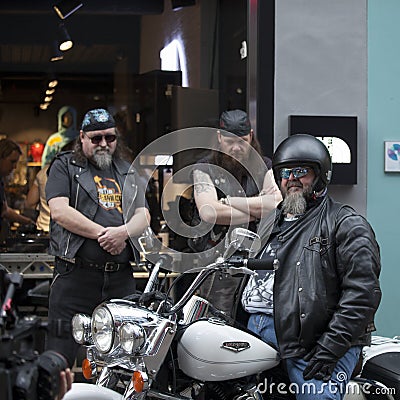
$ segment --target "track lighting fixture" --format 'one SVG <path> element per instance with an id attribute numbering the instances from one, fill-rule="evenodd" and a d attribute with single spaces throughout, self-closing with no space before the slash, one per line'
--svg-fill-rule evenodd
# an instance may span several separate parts
<path id="1" fill-rule="evenodd" d="M 51 62 L 62 60 L 64 56 L 63 55 L 62 51 L 60 49 L 57 41 L 53 41 L 52 44 L 50 61 L 53 61 Z"/>
<path id="2" fill-rule="evenodd" d="M 73 47 L 73 42 L 64 24 L 62 22 L 59 26 L 59 50 L 63 51 L 67 51 Z"/>
<path id="3" fill-rule="evenodd" d="M 64 19 L 63 20 L 67 18 L 81 7 L 84 6 L 82 2 L 78 0 L 62 0 L 57 4 L 53 6 L 53 8 L 60 19 Z"/>
<path id="4" fill-rule="evenodd" d="M 40 110 L 44 111 L 47 110 L 53 100 L 54 95 L 56 91 L 56 86 L 58 85 L 58 81 L 54 72 L 49 72 L 43 83 L 43 93 L 44 91 L 43 99 L 40 104 L 39 106 Z"/>

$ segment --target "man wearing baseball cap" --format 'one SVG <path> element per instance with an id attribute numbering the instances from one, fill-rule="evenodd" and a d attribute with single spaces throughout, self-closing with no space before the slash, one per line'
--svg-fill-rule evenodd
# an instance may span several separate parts
<path id="1" fill-rule="evenodd" d="M 63 353 L 72 367 L 79 346 L 73 339 L 71 332 L 71 319 L 77 313 L 91 314 L 97 305 L 110 298 L 121 298 L 135 292 L 135 284 L 131 262 L 138 259 L 138 252 L 132 244 L 132 239 L 138 236 L 149 226 L 150 216 L 146 205 L 144 191 L 139 183 L 137 171 L 132 168 L 125 153 L 113 118 L 106 109 L 95 109 L 87 112 L 83 119 L 78 140 L 74 150 L 58 154 L 49 167 L 46 188 L 46 197 L 51 211 L 50 240 L 49 253 L 55 256 L 55 265 L 49 300 L 49 333 L 48 348 Z"/>
<path id="2" fill-rule="evenodd" d="M 203 254 L 207 257 L 216 258 L 224 249 L 222 241 L 231 228 L 241 226 L 256 232 L 258 220 L 274 209 L 281 199 L 281 194 L 275 182 L 271 168 L 272 164 L 270 159 L 262 156 L 260 146 L 254 134 L 250 121 L 246 112 L 237 109 L 223 112 L 220 117 L 219 127 L 216 131 L 217 139 L 217 149 L 208 156 L 198 161 L 193 168 L 194 200 L 196 205 L 192 226 L 196 226 L 202 222 L 210 225 L 210 233 L 190 239 L 188 244 L 192 251 Z M 212 277 L 201 287 L 200 294 L 210 300 L 214 306 L 231 315 L 235 315 L 234 300 L 238 282 L 236 278 L 218 279 Z"/>

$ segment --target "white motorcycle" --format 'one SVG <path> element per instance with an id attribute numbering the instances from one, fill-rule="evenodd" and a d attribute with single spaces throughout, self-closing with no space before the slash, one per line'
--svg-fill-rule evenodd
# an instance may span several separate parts
<path id="1" fill-rule="evenodd" d="M 250 259 L 249 255 L 257 253 L 260 246 L 260 238 L 255 234 L 239 227 L 232 231 L 229 246 L 224 256 L 206 267 L 188 272 L 197 274 L 191 285 L 174 304 L 170 297 L 170 291 L 163 293 L 156 290 L 160 269 L 167 270 L 172 258 L 162 254 L 154 266 L 143 294 L 129 299 L 115 299 L 100 304 L 91 316 L 78 314 L 72 320 L 75 341 L 87 347 L 87 354 L 82 364 L 82 371 L 86 379 L 95 380 L 96 385 L 79 383 L 73 384 L 73 389 L 65 395 L 65 400 L 90 399 L 110 399 L 223 400 L 251 400 L 296 398 L 290 390 L 278 391 L 283 374 L 279 366 L 280 361 L 278 351 L 216 309 L 206 300 L 196 295 L 197 288 L 212 274 L 251 275 L 258 269 L 272 269 L 276 267 L 273 260 Z M 346 400 L 358 400 L 371 398 L 400 399 L 396 389 L 368 377 L 361 376 L 351 381 Z M 390 352 L 400 360 L 400 340 L 392 339 Z M 400 378 L 400 374 L 395 370 L 393 384 Z M 378 393 L 385 397 L 375 397 Z M 386 348 L 384 354 L 390 351 Z"/>

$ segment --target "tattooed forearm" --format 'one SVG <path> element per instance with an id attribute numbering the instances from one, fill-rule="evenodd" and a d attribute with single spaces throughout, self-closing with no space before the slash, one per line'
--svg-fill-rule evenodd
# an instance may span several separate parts
<path id="1" fill-rule="evenodd" d="M 211 180 L 209 175 L 201 171 L 197 170 L 195 170 L 193 174 L 194 180 L 194 190 L 195 190 L 197 194 L 207 192 L 205 193 L 210 192 L 213 188 L 213 184 Z"/>
<path id="2" fill-rule="evenodd" d="M 210 192 L 211 190 L 211 188 L 209 184 L 205 184 L 199 183 L 197 184 L 195 184 L 195 190 L 197 194 Z"/>

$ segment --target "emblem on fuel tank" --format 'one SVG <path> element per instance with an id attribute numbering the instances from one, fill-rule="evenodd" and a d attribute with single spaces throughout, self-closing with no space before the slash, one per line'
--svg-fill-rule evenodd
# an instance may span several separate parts
<path id="1" fill-rule="evenodd" d="M 250 344 L 248 342 L 238 341 L 230 341 L 228 342 L 223 342 L 223 345 L 222 343 L 221 347 L 234 352 L 239 352 L 250 348 Z"/>

